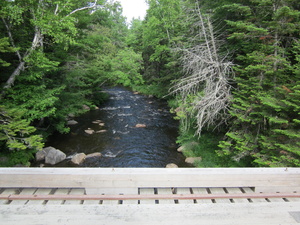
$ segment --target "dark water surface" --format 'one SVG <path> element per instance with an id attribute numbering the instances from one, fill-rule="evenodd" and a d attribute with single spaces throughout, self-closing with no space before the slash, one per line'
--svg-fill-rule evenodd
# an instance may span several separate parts
<path id="1" fill-rule="evenodd" d="M 104 90 L 110 94 L 110 99 L 97 110 L 93 110 L 75 119 L 79 123 L 71 128 L 70 134 L 64 135 L 55 135 L 50 138 L 46 146 L 52 146 L 64 152 L 69 156 L 82 152 L 86 154 L 97 152 L 102 153 L 102 158 L 97 158 L 87 159 L 82 166 L 85 167 L 164 167 L 169 163 L 174 163 L 181 167 L 187 167 L 188 165 L 184 163 L 184 158 L 181 153 L 177 152 L 176 138 L 178 134 L 178 122 L 173 120 L 173 116 L 169 111 L 166 102 L 146 96 L 135 94 L 131 91 L 122 87 L 115 87 Z M 90 134 L 84 133 L 88 128 L 100 132 L 105 130 L 107 132 Z M 55 166 L 72 166 L 68 159 L 63 162 Z M 143 124 L 147 127 L 137 128 L 135 124 Z M 93 122 L 101 119 L 102 126 Z"/>

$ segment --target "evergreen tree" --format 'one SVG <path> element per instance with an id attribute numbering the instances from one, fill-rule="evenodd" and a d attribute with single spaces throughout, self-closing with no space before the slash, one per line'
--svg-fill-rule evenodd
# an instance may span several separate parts
<path id="1" fill-rule="evenodd" d="M 228 43 L 232 45 L 231 49 L 236 49 L 235 60 L 236 64 L 235 68 L 237 87 L 234 93 L 234 98 L 231 113 L 233 117 L 232 126 L 227 134 L 227 140 L 221 143 L 222 154 L 229 155 L 237 161 L 247 158 L 253 160 L 253 165 L 264 166 L 300 166 L 299 149 L 299 135 L 297 122 L 299 117 L 295 103 L 298 99 L 296 82 L 300 77 L 293 71 L 294 59 L 298 53 L 292 50 L 299 37 L 298 33 L 300 12 L 294 8 L 295 1 L 273 1 L 269 0 L 259 1 L 251 1 L 245 1 L 246 4 L 230 4 L 223 6 L 223 10 L 231 14 L 235 11 L 238 16 L 226 21 L 229 26 Z M 241 15 L 241 8 L 245 13 Z M 229 14 L 227 18 L 232 18 Z"/>
<path id="2" fill-rule="evenodd" d="M 161 87 L 161 91 L 167 94 L 166 87 L 170 86 L 170 81 L 178 76 L 179 72 L 176 55 L 172 54 L 171 48 L 175 46 L 175 44 L 181 37 L 184 27 L 181 20 L 182 14 L 182 2 L 174 0 L 153 0 L 148 1 L 149 7 L 145 20 L 143 23 L 143 51 L 142 51 L 144 62 L 144 71 L 143 78 L 150 84 L 155 84 Z"/>

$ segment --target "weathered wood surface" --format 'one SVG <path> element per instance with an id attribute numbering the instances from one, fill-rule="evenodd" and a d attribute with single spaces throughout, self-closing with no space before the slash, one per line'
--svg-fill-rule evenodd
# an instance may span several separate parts
<path id="1" fill-rule="evenodd" d="M 157 205 L 150 204 L 140 205 L 62 205 L 55 206 L 51 205 L 47 205 L 36 207 L 32 205 L 16 205 L 0 206 L 0 218 L 1 224 L 10 225 L 54 225 L 108 225 L 169 225 L 193 225 L 197 224 L 218 225 L 260 225 L 277 225 L 281 224 L 290 225 L 298 225 L 297 218 L 300 213 L 300 202 L 284 203 L 284 204 L 275 202 L 271 204 L 267 203 L 260 203 L 259 205 L 246 203 L 232 204 L 223 203 L 215 204 L 196 204 L 192 205 L 186 204 L 163 205 L 165 204 Z"/>
<path id="2" fill-rule="evenodd" d="M 164 168 L 104 168 L 14 168 L 2 168 L 0 172 L 1 187 L 36 187 L 63 188 L 67 187 L 74 188 L 99 189 L 103 188 L 109 190 L 113 188 L 129 189 L 138 187 L 142 188 L 153 187 L 232 187 L 255 187 L 256 192 L 266 191 L 270 192 L 285 191 L 300 191 L 300 168 L 198 168 L 172 168 L 168 169 Z"/>
<path id="3" fill-rule="evenodd" d="M 300 168 L 240 168 L 190 169 L 120 168 L 114 169 L 100 168 L 4 168 L 0 170 L 0 218 L 1 224 L 10 225 L 36 225 L 40 224 L 47 225 L 57 224 L 72 225 L 100 225 L 104 224 L 141 225 L 147 224 L 164 225 L 182 225 L 207 224 L 212 225 L 269 224 L 289 224 L 293 225 L 300 224 Z"/>
<path id="4" fill-rule="evenodd" d="M 10 192 L 9 189 L 2 190 L 0 196 L 1 204 L 33 204 L 47 204 L 54 201 L 58 202 L 63 201 L 59 204 L 83 204 L 83 201 L 90 201 L 94 202 L 105 201 L 105 205 L 107 201 L 116 202 L 116 204 L 124 204 L 119 201 L 126 201 L 137 200 L 141 204 L 160 204 L 163 202 L 170 204 L 179 204 L 177 203 L 194 204 L 198 202 L 223 203 L 248 202 L 252 202 L 253 199 L 263 199 L 268 202 L 280 201 L 289 202 L 300 198 L 300 193 L 257 193 L 253 192 L 249 193 L 244 193 L 238 188 L 204 188 L 208 190 L 206 194 L 203 188 L 175 188 L 172 192 L 170 188 L 141 188 L 138 195 L 103 195 L 99 194 L 93 195 L 87 195 L 83 189 L 60 189 L 56 190 L 52 189 L 34 189 L 28 188 L 23 190 L 19 193 L 14 193 L 13 188 Z M 211 200 L 209 201 L 203 201 L 205 200 Z"/>

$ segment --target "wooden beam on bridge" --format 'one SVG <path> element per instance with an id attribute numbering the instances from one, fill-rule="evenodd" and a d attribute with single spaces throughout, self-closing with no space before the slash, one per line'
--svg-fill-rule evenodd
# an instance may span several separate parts
<path id="1" fill-rule="evenodd" d="M 0 179 L 2 188 L 85 188 L 88 193 L 95 194 L 137 194 L 138 188 L 148 188 L 150 187 L 161 188 L 168 187 L 181 188 L 220 187 L 250 187 L 255 188 L 255 192 L 300 192 L 300 168 L 0 168 Z M 132 191 L 120 192 L 119 190 L 134 190 Z M 88 191 L 93 189 L 97 190 L 93 192 Z"/>
<path id="2" fill-rule="evenodd" d="M 155 194 L 151 195 L 147 194 L 148 195 L 6 195 L 0 194 L 0 199 L 7 200 L 65 200 L 130 200 L 153 199 L 174 199 L 178 200 L 189 199 L 227 199 L 242 198 L 246 199 L 259 198 L 300 198 L 300 193 L 255 193 L 251 194 L 246 194 L 179 194 L 163 195 L 165 194 L 159 195 Z"/>

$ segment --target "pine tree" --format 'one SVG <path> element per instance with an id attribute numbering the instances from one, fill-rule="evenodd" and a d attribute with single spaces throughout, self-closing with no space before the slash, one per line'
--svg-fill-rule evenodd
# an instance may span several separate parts
<path id="1" fill-rule="evenodd" d="M 296 102 L 299 102 L 297 81 L 300 77 L 293 70 L 294 58 L 299 54 L 291 50 L 299 38 L 297 31 L 300 26 L 300 12 L 293 8 L 295 1 L 275 1 L 267 0 L 261 1 L 251 0 L 247 5 L 231 4 L 223 7 L 231 12 L 242 7 L 248 13 L 227 21 L 229 28 L 229 44 L 236 44 L 239 48 L 236 52 L 236 65 L 235 69 L 237 86 L 234 92 L 234 98 L 231 112 L 233 118 L 231 130 L 226 134 L 227 140 L 221 143 L 222 154 L 229 155 L 237 161 L 246 158 L 253 159 L 253 165 L 264 166 L 300 166 L 299 147 L 299 141 L 298 122 L 299 116 Z"/>
<path id="2" fill-rule="evenodd" d="M 182 33 L 185 27 L 182 23 L 182 6 L 181 1 L 171 0 L 149 0 L 149 8 L 147 11 L 147 15 L 143 24 L 143 49 L 142 53 L 144 61 L 144 71 L 143 78 L 150 84 L 154 84 L 160 86 L 161 91 L 167 94 L 168 87 L 170 84 L 170 80 L 174 79 L 178 74 L 178 68 L 177 59 L 172 53 L 171 49 L 181 36 Z"/>

